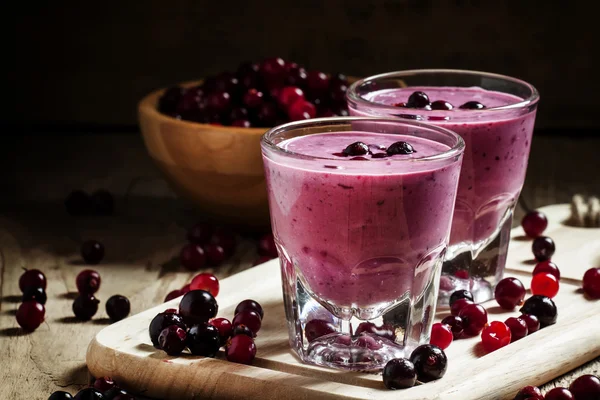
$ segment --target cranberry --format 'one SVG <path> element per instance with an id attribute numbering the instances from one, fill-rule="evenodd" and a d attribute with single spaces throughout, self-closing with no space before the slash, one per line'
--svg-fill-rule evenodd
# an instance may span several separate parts
<path id="1" fill-rule="evenodd" d="M 103 393 L 108 391 L 116 386 L 112 378 L 108 377 L 101 377 L 103 378 L 99 378 L 94 381 L 93 387 Z"/>
<path id="2" fill-rule="evenodd" d="M 539 262 L 534 269 L 532 273 L 534 276 L 539 273 L 549 273 L 555 276 L 555 277 L 558 281 L 560 278 L 560 271 L 556 265 L 551 261 L 547 260 L 545 261 Z"/>
<path id="3" fill-rule="evenodd" d="M 600 380 L 596 375 L 587 374 L 579 377 L 574 381 L 570 384 L 569 389 L 571 393 L 572 393 L 576 400 L 596 400 L 600 398 Z"/>
<path id="4" fill-rule="evenodd" d="M 191 325 L 206 322 L 217 315 L 218 309 L 218 305 L 214 297 L 209 292 L 202 290 L 192 290 L 184 295 L 179 306 L 179 313 L 183 318 L 184 322 Z"/>
<path id="5" fill-rule="evenodd" d="M 544 397 L 538 387 L 532 386 L 525 386 L 518 392 L 514 399 L 515 400 L 544 400 Z"/>
<path id="6" fill-rule="evenodd" d="M 189 242 L 196 244 L 202 245 L 203 244 L 208 243 L 209 239 L 212 234 L 213 230 L 211 226 L 203 223 L 199 223 L 190 228 L 187 234 L 187 238 Z"/>
<path id="7" fill-rule="evenodd" d="M 37 287 L 41 288 L 45 290 L 47 286 L 47 280 L 44 274 L 39 270 L 35 269 L 26 270 L 19 278 L 19 288 L 23 293 L 27 288 L 32 287 Z"/>
<path id="8" fill-rule="evenodd" d="M 545 261 L 551 259 L 551 258 L 555 252 L 555 246 L 554 242 L 551 238 L 544 236 L 540 236 L 533 240 L 532 251 L 537 261 Z"/>
<path id="9" fill-rule="evenodd" d="M 166 311 L 158 314 L 157 314 L 152 320 L 149 326 L 149 335 L 151 340 L 154 347 L 159 348 L 158 338 L 162 330 L 172 325 L 176 325 L 186 331 L 187 327 L 180 315 L 176 313 L 176 310 L 170 309 Z"/>
<path id="10" fill-rule="evenodd" d="M 260 106 L 256 115 L 256 121 L 255 125 L 263 127 L 270 127 L 275 125 L 278 118 L 278 110 L 276 104 L 272 102 L 265 102 Z"/>
<path id="11" fill-rule="evenodd" d="M 431 104 L 428 97 L 424 92 L 420 91 L 415 91 L 410 95 L 406 104 L 406 107 L 413 108 L 423 108 Z"/>
<path id="12" fill-rule="evenodd" d="M 109 317 L 112 321 L 119 321 L 125 318 L 129 315 L 130 311 L 130 303 L 128 299 L 124 296 L 120 295 L 113 295 L 107 300 L 106 305 L 106 312 Z"/>
<path id="13" fill-rule="evenodd" d="M 383 326 L 378 326 L 371 322 L 361 322 L 355 331 L 355 335 L 359 335 L 364 332 L 369 333 L 394 341 L 395 337 L 394 329 L 390 326 L 386 324 L 381 325 Z"/>
<path id="14" fill-rule="evenodd" d="M 188 88 L 190 89 L 185 89 L 176 107 L 176 113 L 180 114 L 184 114 L 198 110 L 204 106 L 203 101 L 204 94 L 204 90 L 200 88 Z"/>
<path id="15" fill-rule="evenodd" d="M 184 91 L 180 86 L 171 87 L 166 89 L 159 99 L 158 106 L 158 110 L 163 113 L 170 113 L 175 112 L 177 105 L 181 98 Z"/>
<path id="16" fill-rule="evenodd" d="M 91 214 L 93 206 L 91 198 L 88 194 L 81 190 L 77 190 L 70 193 L 67 197 L 64 202 L 67 213 L 73 216 L 78 216 L 87 215 Z"/>
<path id="17" fill-rule="evenodd" d="M 270 87 L 278 86 L 282 86 L 285 80 L 286 76 L 285 61 L 278 57 L 265 59 L 260 66 L 260 73 L 262 77 L 266 84 Z"/>
<path id="18" fill-rule="evenodd" d="M 228 319 L 224 318 L 216 318 L 209 321 L 209 323 L 215 327 L 219 332 L 220 339 L 221 345 L 224 345 L 227 341 L 232 335 L 233 331 L 233 325 Z"/>
<path id="19" fill-rule="evenodd" d="M 259 239 L 258 246 L 258 251 L 259 255 L 263 256 L 267 256 L 275 259 L 278 255 L 273 235 L 272 232 L 264 235 Z"/>
<path id="20" fill-rule="evenodd" d="M 190 285 L 191 284 L 187 284 L 183 286 L 180 290 L 181 294 L 183 295 L 187 293 L 191 290 Z"/>
<path id="21" fill-rule="evenodd" d="M 96 215 L 112 215 L 114 211 L 114 199 L 111 193 L 107 190 L 101 189 L 93 193 L 91 197 L 92 202 L 94 211 Z"/>
<path id="22" fill-rule="evenodd" d="M 330 322 L 325 320 L 317 319 L 312 319 L 306 323 L 304 330 L 305 336 L 308 342 L 311 342 L 320 337 L 336 332 L 335 326 Z"/>
<path id="23" fill-rule="evenodd" d="M 535 315 L 539 320 L 541 328 L 555 323 L 557 318 L 557 309 L 555 303 L 548 297 L 540 295 L 534 295 L 527 299 L 519 311 L 524 314 L 530 314 Z"/>
<path id="24" fill-rule="evenodd" d="M 583 277 L 583 290 L 586 295 L 593 299 L 600 299 L 600 268 L 589 268 L 585 273 Z"/>
<path id="25" fill-rule="evenodd" d="M 559 290 L 559 282 L 555 276 L 547 272 L 543 272 L 537 274 L 533 276 L 531 283 L 531 290 L 533 294 L 538 295 L 542 295 L 551 298 L 555 297 Z"/>
<path id="26" fill-rule="evenodd" d="M 292 86 L 287 86 L 282 88 L 280 92 L 278 97 L 278 101 L 281 107 L 285 109 L 289 108 L 292 104 L 299 100 L 303 100 L 305 99 L 303 91 L 300 88 Z"/>
<path id="27" fill-rule="evenodd" d="M 90 388 L 85 388 L 79 391 L 74 398 L 76 400 L 100 400 L 104 399 L 104 395 L 98 390 L 92 387 Z"/>
<path id="28" fill-rule="evenodd" d="M 307 74 L 305 69 L 299 66 L 295 63 L 287 63 L 286 66 L 287 75 L 286 82 L 289 86 L 294 86 L 302 88 L 306 87 L 307 83 Z"/>
<path id="29" fill-rule="evenodd" d="M 535 315 L 527 314 L 521 314 L 518 318 L 522 320 L 526 323 L 527 327 L 527 333 L 528 335 L 533 333 L 539 330 L 540 328 L 540 324 L 539 320 Z"/>
<path id="30" fill-rule="evenodd" d="M 239 324 L 234 326 L 232 334 L 232 338 L 238 335 L 245 335 L 249 337 L 254 338 L 256 335 L 245 325 L 243 324 Z"/>
<path id="31" fill-rule="evenodd" d="M 329 79 L 327 75 L 322 72 L 316 71 L 309 71 L 307 78 L 307 87 L 312 97 L 313 96 L 318 96 L 324 93 L 326 93 L 329 88 Z"/>
<path id="32" fill-rule="evenodd" d="M 218 295 L 220 286 L 217 278 L 213 274 L 207 273 L 200 273 L 193 278 L 190 284 L 190 290 L 203 290 L 209 292 L 212 296 L 216 297 Z"/>
<path id="33" fill-rule="evenodd" d="M 485 326 L 481 334 L 483 348 L 489 353 L 507 345 L 511 342 L 511 331 L 509 327 L 502 322 L 498 321 L 492 321 L 489 325 Z"/>
<path id="34" fill-rule="evenodd" d="M 316 116 L 316 110 L 315 106 L 311 103 L 307 101 L 303 100 L 298 100 L 291 105 L 288 109 L 288 116 L 291 121 L 295 121 L 313 118 Z"/>
<path id="35" fill-rule="evenodd" d="M 459 108 L 462 109 L 471 109 L 478 110 L 486 108 L 483 104 L 477 101 L 468 101 L 460 106 Z"/>
<path id="36" fill-rule="evenodd" d="M 88 269 L 82 271 L 77 275 L 76 280 L 76 284 L 79 294 L 93 294 L 97 292 L 100 286 L 101 282 L 101 278 L 97 271 Z"/>
<path id="37" fill-rule="evenodd" d="M 551 390 L 547 392 L 544 398 L 546 400 L 576 400 L 572 393 L 567 389 L 563 387 L 556 387 Z"/>
<path id="38" fill-rule="evenodd" d="M 39 327 L 44 320 L 45 316 L 45 309 L 43 305 L 34 300 L 30 300 L 22 303 L 19 307 L 16 314 L 16 318 L 17 322 L 24 330 L 29 331 L 33 331 Z"/>
<path id="39" fill-rule="evenodd" d="M 245 310 L 235 314 L 232 322 L 233 326 L 239 325 L 241 324 L 247 326 L 254 334 L 255 337 L 261 327 L 262 322 L 259 313 L 253 310 Z"/>
<path id="40" fill-rule="evenodd" d="M 453 339 L 453 333 L 450 326 L 439 323 L 435 323 L 432 327 L 431 337 L 430 340 L 430 344 L 437 346 L 443 350 L 447 348 L 452 343 Z"/>
<path id="41" fill-rule="evenodd" d="M 407 154 L 411 154 L 415 152 L 416 152 L 412 146 L 408 143 L 403 141 L 399 141 L 394 143 L 387 148 L 386 153 L 391 156 L 392 155 L 403 154 L 403 155 Z"/>
<path id="42" fill-rule="evenodd" d="M 27 287 L 23 293 L 22 300 L 24 302 L 31 300 L 34 300 L 39 303 L 43 305 L 46 303 L 47 299 L 46 293 L 44 289 L 40 287 Z"/>
<path id="43" fill-rule="evenodd" d="M 186 340 L 187 336 L 186 331 L 177 325 L 172 325 L 162 330 L 158 338 L 159 348 L 165 351 L 168 355 L 175 356 L 179 355 L 185 349 L 186 345 Z"/>
<path id="44" fill-rule="evenodd" d="M 255 357 L 256 353 L 256 346 L 253 339 L 248 336 L 244 335 L 238 335 L 233 337 L 229 343 L 226 349 L 226 356 L 227 360 L 232 362 L 244 364 L 250 364 Z"/>
<path id="45" fill-rule="evenodd" d="M 343 151 L 343 155 L 348 156 L 359 156 L 369 154 L 370 152 L 368 145 L 362 142 L 354 142 L 346 147 Z"/>
<path id="46" fill-rule="evenodd" d="M 104 246 L 99 242 L 95 240 L 88 240 L 82 244 L 81 249 L 81 255 L 83 259 L 87 264 L 91 265 L 95 265 L 99 263 L 103 259 L 105 251 L 104 250 Z"/>
<path id="47" fill-rule="evenodd" d="M 49 400 L 73 400 L 73 396 L 69 393 L 64 391 L 54 391 L 48 399 Z"/>
<path id="48" fill-rule="evenodd" d="M 208 265 L 215 267 L 220 266 L 224 262 L 226 257 L 225 252 L 222 246 L 215 244 L 209 243 L 203 247 L 206 257 Z"/>
<path id="49" fill-rule="evenodd" d="M 330 80 L 330 86 L 334 85 L 341 84 L 348 86 L 349 83 L 346 75 L 338 72 L 331 75 Z"/>
<path id="50" fill-rule="evenodd" d="M 391 390 L 408 388 L 414 386 L 416 382 L 417 375 L 415 367 L 411 361 L 403 358 L 393 359 L 387 362 L 382 372 L 384 385 Z"/>
<path id="51" fill-rule="evenodd" d="M 504 322 L 510 330 L 511 334 L 511 342 L 516 341 L 528 335 L 528 327 L 526 322 L 524 319 L 517 317 L 510 317 Z"/>
<path id="52" fill-rule="evenodd" d="M 454 316 L 458 316 L 461 310 L 466 306 L 471 304 L 475 304 L 473 302 L 467 299 L 463 298 L 464 299 L 459 299 L 454 302 L 451 307 L 451 315 Z"/>
<path id="53" fill-rule="evenodd" d="M 252 126 L 250 121 L 248 120 L 243 119 L 239 119 L 237 120 L 233 120 L 233 123 L 232 121 L 231 126 L 246 128 L 250 128 Z"/>
<path id="54" fill-rule="evenodd" d="M 191 243 L 184 246 L 181 251 L 180 256 L 180 261 L 183 266 L 187 269 L 191 271 L 195 271 L 203 268 L 205 263 L 206 259 L 204 251 L 201 246 Z"/>
<path id="55" fill-rule="evenodd" d="M 438 100 L 431 103 L 431 109 L 434 110 L 451 110 L 454 108 L 452 104 L 446 101 L 442 100 Z"/>
<path id="56" fill-rule="evenodd" d="M 175 289 L 167 294 L 164 300 L 164 302 L 167 302 L 178 297 L 182 296 L 184 294 L 179 290 Z"/>
<path id="57" fill-rule="evenodd" d="M 519 279 L 513 277 L 509 277 L 501 280 L 497 285 L 495 289 L 495 298 L 501 308 L 508 310 L 513 310 L 517 306 L 522 304 L 526 293 L 525 287 Z"/>
<path id="58" fill-rule="evenodd" d="M 539 236 L 544 232 L 547 227 L 548 223 L 547 217 L 542 212 L 536 211 L 531 211 L 524 216 L 521 223 L 526 235 L 532 238 L 535 238 Z"/>
<path id="59" fill-rule="evenodd" d="M 425 344 L 417 347 L 410 355 L 410 360 L 414 365 L 417 375 L 418 380 L 422 382 L 428 382 L 442 378 L 446 372 L 447 366 L 447 358 L 443 350 L 438 347 L 433 345 Z"/>
<path id="60" fill-rule="evenodd" d="M 215 78 L 215 82 L 216 91 L 220 91 L 225 92 L 232 94 L 237 93 L 240 86 L 238 78 L 229 72 L 223 72 Z"/>
<path id="61" fill-rule="evenodd" d="M 474 336 L 479 334 L 487 323 L 487 313 L 485 309 L 481 305 L 477 304 L 469 304 L 463 307 L 459 313 L 459 316 L 463 321 L 464 334 Z"/>
<path id="62" fill-rule="evenodd" d="M 221 346 L 220 331 L 214 326 L 207 323 L 200 323 L 202 324 L 195 325 L 190 328 L 187 334 L 187 346 L 192 354 L 207 357 L 214 357 Z"/>
<path id="63" fill-rule="evenodd" d="M 462 336 L 463 332 L 463 322 L 461 318 L 457 316 L 451 316 L 453 315 L 445 317 L 441 322 L 441 323 L 448 326 L 451 330 L 453 335 L 453 339 L 458 339 Z"/>
<path id="64" fill-rule="evenodd" d="M 223 229 L 217 229 L 213 234 L 210 239 L 210 243 L 215 244 L 221 246 L 227 255 L 231 255 L 235 252 L 236 244 L 236 240 L 235 235 L 228 231 Z"/>
<path id="65" fill-rule="evenodd" d="M 255 63 L 243 63 L 237 68 L 236 75 L 242 88 L 248 89 L 256 87 L 258 83 L 258 77 L 259 65 Z"/>
<path id="66" fill-rule="evenodd" d="M 217 91 L 219 92 L 212 93 L 207 96 L 207 108 L 212 111 L 218 113 L 222 113 L 227 110 L 230 106 L 231 102 L 231 97 L 229 93 L 222 91 Z"/>
<path id="67" fill-rule="evenodd" d="M 346 83 L 339 82 L 335 82 L 331 81 L 329 88 L 329 96 L 330 100 L 334 103 L 340 103 L 345 101 L 345 95 L 348 87 Z"/>
<path id="68" fill-rule="evenodd" d="M 449 305 L 452 306 L 457 300 L 462 299 L 466 299 L 472 302 L 474 301 L 473 296 L 471 292 L 467 290 L 458 290 L 454 292 L 450 295 L 449 301 Z"/>
<path id="69" fill-rule="evenodd" d="M 243 100 L 243 104 L 249 109 L 255 109 L 262 105 L 264 100 L 263 101 L 264 94 L 256 89 L 250 88 L 244 95 Z"/>
<path id="70" fill-rule="evenodd" d="M 75 299 L 72 306 L 72 310 L 76 318 L 80 320 L 85 321 L 90 320 L 96 313 L 98 309 L 98 304 L 101 302 L 98 300 L 91 294 L 82 293 Z"/>
<path id="71" fill-rule="evenodd" d="M 245 310 L 251 310 L 255 311 L 260 315 L 261 319 L 264 317 L 264 314 L 262 306 L 257 302 L 253 300 L 249 299 L 246 299 L 238 304 L 234 312 L 234 315 L 239 313 Z"/>

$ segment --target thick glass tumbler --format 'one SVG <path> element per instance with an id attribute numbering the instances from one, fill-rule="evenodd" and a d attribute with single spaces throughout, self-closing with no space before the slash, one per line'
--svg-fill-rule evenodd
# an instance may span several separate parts
<path id="1" fill-rule="evenodd" d="M 524 182 L 539 96 L 537 91 L 532 85 L 514 78 L 482 72 L 454 70 L 414 70 L 389 73 L 369 77 L 354 83 L 347 92 L 350 114 L 360 116 L 382 116 L 424 121 L 452 130 L 462 137 L 466 144 L 453 220 L 449 246 L 442 272 L 439 300 L 440 305 L 447 305 L 451 292 L 461 289 L 471 290 L 477 302 L 491 299 L 497 282 L 503 277 L 512 221 L 513 211 Z"/>
<path id="2" fill-rule="evenodd" d="M 464 145 L 463 140 L 452 131 L 430 125 L 397 119 L 349 118 L 311 119 L 282 125 L 265 133 L 261 142 L 268 192 L 272 226 L 281 264 L 283 294 L 291 347 L 304 362 L 347 369 L 366 370 L 382 368 L 389 359 L 402 356 L 420 344 L 428 342 L 436 305 L 441 267 L 447 246 Z"/>

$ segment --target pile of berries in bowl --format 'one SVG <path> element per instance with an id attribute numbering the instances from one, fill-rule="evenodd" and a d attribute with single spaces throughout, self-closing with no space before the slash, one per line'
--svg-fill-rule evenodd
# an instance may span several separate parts
<path id="1" fill-rule="evenodd" d="M 255 227 L 267 227 L 269 223 L 268 202 L 260 146 L 260 138 L 268 128 L 287 122 L 317 117 L 348 116 L 345 97 L 348 80 L 344 75 L 307 70 L 295 63 L 276 58 L 270 58 L 258 63 L 247 63 L 240 65 L 235 73 L 225 72 L 201 81 L 189 82 L 153 92 L 140 101 L 138 108 L 140 127 L 148 153 L 160 168 L 167 180 L 178 194 L 194 203 L 200 210 L 222 223 L 232 223 Z"/>

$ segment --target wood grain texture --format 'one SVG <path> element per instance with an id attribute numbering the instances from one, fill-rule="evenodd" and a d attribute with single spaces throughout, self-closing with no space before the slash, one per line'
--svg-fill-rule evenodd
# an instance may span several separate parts
<path id="1" fill-rule="evenodd" d="M 185 240 L 185 228 L 203 218 L 191 205 L 175 197 L 147 154 L 140 136 L 119 134 L 46 136 L 41 134 L 2 140 L 0 150 L 0 180 L 4 185 L 0 199 L 0 358 L 3 362 L 0 377 L 0 400 L 45 399 L 52 391 L 62 388 L 74 392 L 89 381 L 85 361 L 86 346 L 99 331 L 106 326 L 104 303 L 110 295 L 119 293 L 132 299 L 132 315 L 159 304 L 169 290 L 182 287 L 194 274 L 179 269 L 173 261 Z M 534 135 L 531 157 L 522 196 L 529 207 L 569 202 L 573 194 L 600 194 L 600 175 L 591 172 L 600 170 L 600 159 L 597 155 L 600 138 L 548 137 Z M 101 307 L 95 319 L 86 323 L 73 323 L 69 292 L 75 291 L 75 275 L 85 267 L 77 264 L 80 243 L 87 238 L 98 238 L 106 244 L 106 261 L 97 267 L 104 280 L 99 295 Z M 22 266 L 43 269 L 49 277 L 47 322 L 32 334 L 22 335 L 14 318 L 19 299 L 18 279 Z M 65 214 L 62 202 L 67 193 L 78 187 L 90 192 L 103 187 L 114 193 L 117 201 L 117 215 L 106 218 L 71 218 Z M 236 254 L 229 263 L 215 271 L 220 279 L 248 268 L 256 257 L 254 240 L 241 237 Z M 556 386 L 564 386 L 583 373 L 600 373 L 600 357 L 545 385 L 544 390 Z M 517 225 L 524 212 L 518 207 L 515 219 Z"/>

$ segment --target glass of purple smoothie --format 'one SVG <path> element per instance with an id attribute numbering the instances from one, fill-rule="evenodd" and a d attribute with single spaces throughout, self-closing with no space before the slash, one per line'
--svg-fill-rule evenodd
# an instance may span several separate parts
<path id="1" fill-rule="evenodd" d="M 458 135 L 446 129 L 413 121 L 348 117 L 317 119 L 286 124 L 272 129 L 263 136 L 261 143 L 268 191 L 272 226 L 281 264 L 283 294 L 291 347 L 303 361 L 319 365 L 355 370 L 381 369 L 389 359 L 402 356 L 420 344 L 428 342 L 436 305 L 441 267 L 448 242 L 464 144 Z"/>
<path id="2" fill-rule="evenodd" d="M 477 303 L 493 298 L 495 285 L 503 277 L 512 221 L 513 211 L 524 182 L 539 96 L 537 90 L 531 85 L 515 78 L 483 72 L 456 70 L 412 70 L 375 75 L 356 82 L 346 92 L 351 115 L 361 116 L 398 117 L 403 119 L 418 120 L 449 129 L 459 134 L 465 141 L 465 149 L 449 245 L 442 271 L 440 287 L 439 304 L 445 306 L 454 290 L 466 289 L 472 292 Z"/>

